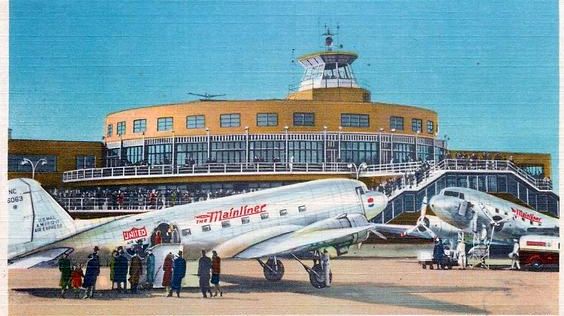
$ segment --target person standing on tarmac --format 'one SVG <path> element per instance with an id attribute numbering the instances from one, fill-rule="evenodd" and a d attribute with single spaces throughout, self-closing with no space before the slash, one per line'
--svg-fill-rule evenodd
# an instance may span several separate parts
<path id="1" fill-rule="evenodd" d="M 321 266 L 325 276 L 325 283 L 326 287 L 330 287 L 331 286 L 330 269 L 330 258 L 327 250 L 325 249 L 322 254 L 321 257 Z"/>
<path id="2" fill-rule="evenodd" d="M 98 257 L 91 253 L 88 257 L 86 268 L 86 272 L 84 278 L 83 286 L 85 289 L 85 295 L 81 298 L 85 299 L 88 298 L 92 298 L 95 290 L 95 285 L 100 271 L 100 267 Z"/>
<path id="3" fill-rule="evenodd" d="M 201 292 L 202 292 L 203 298 L 207 298 L 207 293 L 209 293 L 211 298 L 212 295 L 209 282 L 210 282 L 210 271 L 212 263 L 210 258 L 206 256 L 206 250 L 201 251 L 202 256 L 199 260 L 198 268 L 199 284 Z"/>
<path id="4" fill-rule="evenodd" d="M 521 269 L 519 259 L 519 247 L 520 249 L 519 240 L 517 239 L 515 239 L 513 240 L 514 244 L 513 250 L 509 255 L 512 259 L 512 263 L 511 267 L 512 271 L 514 269 L 520 270 Z"/>
<path id="5" fill-rule="evenodd" d="M 129 281 L 131 285 L 131 293 L 137 293 L 137 290 L 139 282 L 140 277 L 142 273 L 142 262 L 138 254 L 139 253 L 135 253 L 131 259 L 131 263 L 129 269 Z"/>
<path id="6" fill-rule="evenodd" d="M 459 269 L 465 270 L 466 268 L 466 247 L 463 239 L 459 239 L 458 242 L 456 250 L 458 258 L 459 267 L 461 267 Z"/>
<path id="7" fill-rule="evenodd" d="M 215 250 L 213 250 L 212 253 L 212 264 L 211 269 L 212 273 L 211 282 L 214 286 L 215 291 L 214 296 L 217 296 L 219 291 L 220 296 L 224 295 L 222 289 L 219 284 L 220 280 L 221 260 L 221 258 L 220 258 Z"/>
<path id="8" fill-rule="evenodd" d="M 61 297 L 65 299 L 65 292 L 70 288 L 71 274 L 71 262 L 69 258 L 68 260 L 68 256 L 65 252 L 62 257 L 58 262 L 58 266 L 59 270 L 61 273 L 60 281 L 61 293 Z"/>
<path id="9" fill-rule="evenodd" d="M 164 271 L 163 275 L 162 286 L 165 287 L 165 290 L 167 294 L 171 293 L 170 285 L 171 283 L 173 267 L 173 255 L 170 251 L 167 256 L 165 258 L 163 265 L 163 271 Z"/>
<path id="10" fill-rule="evenodd" d="M 182 280 L 185 276 L 186 272 L 186 262 L 183 256 L 183 252 L 179 250 L 178 254 L 173 263 L 173 272 L 171 284 L 171 290 L 167 296 L 172 296 L 172 291 L 176 291 L 177 297 L 180 297 L 180 293 L 182 286 Z"/>
<path id="11" fill-rule="evenodd" d="M 437 269 L 440 269 L 441 264 L 443 260 L 444 252 L 444 248 L 441 239 L 437 237 L 433 251 L 433 263 L 437 263 Z"/>
<path id="12" fill-rule="evenodd" d="M 118 292 L 122 292 L 122 282 L 123 284 L 123 290 L 126 291 L 127 287 L 127 282 L 128 265 L 128 261 L 123 252 L 123 248 L 119 246 L 118 250 L 116 258 L 115 256 L 114 271 L 114 280 L 117 284 L 117 288 Z"/>
<path id="13" fill-rule="evenodd" d="M 147 283 L 149 288 L 153 288 L 154 279 L 155 273 L 155 257 L 150 248 L 147 252 L 146 261 L 146 266 L 147 272 L 146 281 Z"/>
<path id="14" fill-rule="evenodd" d="M 111 255 L 109 264 L 110 270 L 110 275 L 111 289 L 114 290 L 116 281 L 115 280 L 115 272 L 116 258 L 118 255 L 118 254 L 117 250 L 113 250 Z"/>

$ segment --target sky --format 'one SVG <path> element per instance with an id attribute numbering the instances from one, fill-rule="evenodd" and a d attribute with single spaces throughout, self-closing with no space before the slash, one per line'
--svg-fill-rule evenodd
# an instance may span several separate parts
<path id="1" fill-rule="evenodd" d="M 421 106 L 439 112 L 440 138 L 448 134 L 450 149 L 489 150 L 551 153 L 553 160 L 553 178 L 558 176 L 558 1 L 190 1 L 10 1 L 10 107 L 9 122 L 14 138 L 83 140 L 101 140 L 105 114 L 130 107 L 194 100 L 187 92 L 222 94 L 228 99 L 259 99 L 284 98 L 288 93 L 288 86 L 299 82 L 302 70 L 292 58 L 322 48 L 323 25 L 340 26 L 336 41 L 360 56 L 352 66 L 359 81 L 372 92 L 372 101 Z"/>

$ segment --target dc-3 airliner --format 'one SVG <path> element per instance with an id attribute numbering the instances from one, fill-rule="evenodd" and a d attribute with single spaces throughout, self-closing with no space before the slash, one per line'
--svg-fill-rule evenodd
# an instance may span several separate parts
<path id="1" fill-rule="evenodd" d="M 511 241 L 526 235 L 559 235 L 559 219 L 548 216 L 533 210 L 477 190 L 457 187 L 449 187 L 442 190 L 430 199 L 429 204 L 432 211 L 442 220 L 466 233 L 477 235 L 479 239 L 484 239 L 488 245 L 492 241 Z"/>
<path id="2" fill-rule="evenodd" d="M 29 179 L 14 179 L 9 181 L 9 230 L 8 259 L 10 266 L 24 268 L 52 262 L 65 253 L 75 256 L 87 254 L 95 245 L 104 254 L 119 246 L 130 248 L 140 244 L 153 250 L 157 266 L 169 251 L 176 250 L 196 249 L 215 250 L 224 258 L 256 259 L 262 266 L 265 279 L 278 282 L 284 275 L 284 267 L 280 257 L 288 257 L 298 260 L 319 254 L 320 249 L 334 247 L 338 256 L 347 252 L 349 246 L 360 243 L 368 238 L 370 232 L 384 238 L 369 221 L 380 213 L 387 205 L 387 197 L 379 192 L 372 192 L 360 181 L 345 179 L 332 179 L 318 180 L 179 206 L 138 214 L 92 220 L 74 220 L 36 181 Z M 311 268 L 302 263 L 308 273 L 311 284 L 318 288 L 325 287 L 325 273 L 315 260 Z M 168 242 L 156 243 L 157 233 Z"/>

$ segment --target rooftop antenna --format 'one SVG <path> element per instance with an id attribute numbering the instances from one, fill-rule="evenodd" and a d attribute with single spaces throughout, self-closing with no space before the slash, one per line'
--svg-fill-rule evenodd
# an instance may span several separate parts
<path id="1" fill-rule="evenodd" d="M 192 95 L 201 97 L 203 98 L 199 100 L 211 100 L 212 98 L 221 97 L 219 96 L 224 96 L 227 94 L 209 94 L 206 92 L 205 92 L 202 94 L 190 92 L 187 93 L 190 95 Z"/>
<path id="2" fill-rule="evenodd" d="M 328 28 L 327 24 L 324 25 L 325 29 L 325 32 L 321 35 L 324 36 L 325 41 L 324 44 L 327 51 L 332 51 L 333 45 L 333 38 L 334 34 L 332 33 L 331 32 L 329 27 Z"/>

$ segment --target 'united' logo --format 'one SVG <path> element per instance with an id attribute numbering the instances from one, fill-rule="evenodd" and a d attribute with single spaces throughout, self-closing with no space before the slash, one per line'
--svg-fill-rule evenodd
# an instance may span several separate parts
<path id="1" fill-rule="evenodd" d="M 147 231 L 145 226 L 141 227 L 143 228 L 139 228 L 133 227 L 131 230 L 127 231 L 123 231 L 122 233 L 125 241 L 133 239 L 137 239 L 148 236 L 147 235 Z"/>

